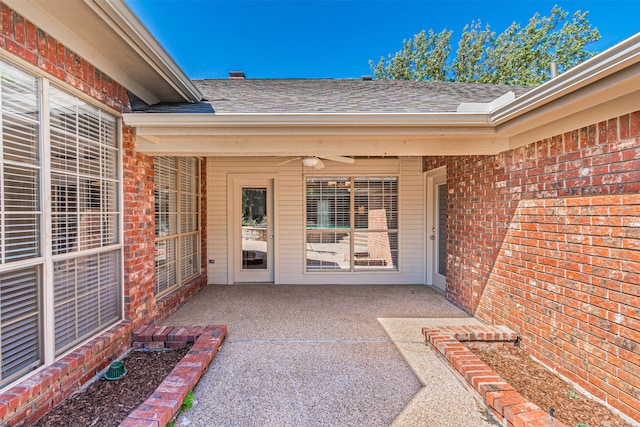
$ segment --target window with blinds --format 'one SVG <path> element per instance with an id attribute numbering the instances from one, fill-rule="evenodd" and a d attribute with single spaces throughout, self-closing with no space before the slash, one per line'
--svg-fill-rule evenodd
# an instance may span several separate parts
<path id="1" fill-rule="evenodd" d="M 54 299 L 55 321 L 55 346 L 57 354 L 64 351 L 79 340 L 87 337 L 97 330 L 119 319 L 119 253 L 115 251 L 101 253 L 61 260 L 54 263 Z"/>
<path id="2" fill-rule="evenodd" d="M 47 81 L 0 60 L 0 219 L 0 388 L 97 333 L 121 318 L 121 250 L 119 234 L 121 216 L 119 202 L 120 188 L 118 123 L 116 117 L 52 85 Z M 51 291 L 54 296 L 53 301 L 43 299 Z M 51 328 L 55 336 L 43 336 Z M 48 112 L 47 120 L 42 120 L 43 110 Z M 42 196 L 50 200 L 45 206 Z M 45 236 L 44 231 L 49 229 L 52 234 Z"/>
<path id="3" fill-rule="evenodd" d="M 41 315 L 42 263 L 40 232 L 42 221 L 40 194 L 41 186 L 40 109 L 39 83 L 37 78 L 0 60 L 0 130 L 1 134 L 0 159 L 0 386 L 41 364 L 43 358 L 40 337 L 42 319 Z M 15 267 L 20 260 L 21 267 Z"/>
<path id="4" fill-rule="evenodd" d="M 200 272 L 200 159 L 188 157 L 154 157 L 155 228 L 156 294 L 162 294 L 171 290 L 190 279 Z"/>
<path id="5" fill-rule="evenodd" d="M 396 177 L 342 177 L 340 178 L 308 178 L 306 182 L 306 267 L 307 271 L 327 270 L 332 271 L 367 271 L 382 270 L 386 271 L 398 269 L 398 185 Z"/>
<path id="6" fill-rule="evenodd" d="M 55 87 L 51 87 L 50 102 L 51 176 L 52 215 L 53 253 L 60 254 L 102 247 L 117 243 L 119 222 L 118 201 L 118 170 L 117 123 L 114 117 Z"/>
<path id="7" fill-rule="evenodd" d="M 112 247 L 118 243 L 120 219 L 119 204 L 119 150 L 116 118 L 109 114 L 52 85 L 49 94 L 50 127 L 52 248 L 54 259 L 54 298 L 55 352 L 59 354 L 103 328 L 119 320 L 119 297 L 120 293 L 119 266 L 120 249 Z"/>

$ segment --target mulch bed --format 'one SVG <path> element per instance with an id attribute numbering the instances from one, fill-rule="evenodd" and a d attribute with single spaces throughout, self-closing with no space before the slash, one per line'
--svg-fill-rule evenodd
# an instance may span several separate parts
<path id="1" fill-rule="evenodd" d="M 483 349 L 471 348 L 474 353 L 486 364 L 518 391 L 525 398 L 538 406 L 547 413 L 553 407 L 557 419 L 568 426 L 573 427 L 580 423 L 593 427 L 633 427 L 603 405 L 579 393 L 569 384 L 552 372 L 534 360 L 521 348 L 500 348 Z"/>
<path id="2" fill-rule="evenodd" d="M 117 426 L 135 409 L 149 397 L 184 355 L 188 352 L 188 348 L 183 349 L 160 351 L 135 351 L 129 354 L 124 361 L 127 372 L 119 381 L 109 381 L 102 379 L 92 384 L 83 392 L 73 395 L 49 412 L 34 425 L 38 427 L 56 427 L 60 426 L 71 427 L 108 427 Z"/>

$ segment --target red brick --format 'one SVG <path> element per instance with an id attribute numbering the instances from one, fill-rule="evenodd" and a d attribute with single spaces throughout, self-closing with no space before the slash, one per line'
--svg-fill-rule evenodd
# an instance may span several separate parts
<path id="1" fill-rule="evenodd" d="M 530 402 L 525 402 L 525 403 L 514 405 L 509 406 L 504 408 L 504 417 L 506 418 L 515 425 L 516 424 L 515 417 L 517 414 L 524 413 L 537 413 L 541 409 L 534 404 Z M 546 413 L 542 414 L 546 416 Z"/>
<path id="2" fill-rule="evenodd" d="M 147 419 L 134 417 L 130 415 L 124 420 L 119 424 L 119 427 L 164 427 L 164 425 L 161 425 L 158 420 L 152 419 Z"/>
<path id="3" fill-rule="evenodd" d="M 520 395 L 516 393 L 510 396 L 506 396 L 494 399 L 492 406 L 494 410 L 504 416 L 506 409 L 512 406 L 521 405 L 528 402 L 525 398 Z"/>
<path id="4" fill-rule="evenodd" d="M 473 388 L 480 392 L 480 386 L 484 384 L 495 384 L 503 382 L 502 378 L 498 376 L 495 372 L 491 371 L 483 375 L 483 374 L 474 375 L 474 373 L 469 373 L 468 378 L 469 383 L 473 386 Z"/>
<path id="5" fill-rule="evenodd" d="M 541 424 L 543 425 L 552 426 L 557 425 L 546 412 L 539 409 L 538 410 L 527 412 L 522 412 L 514 414 L 513 421 L 514 427 L 526 427 L 535 423 L 545 422 L 549 422 L 549 424 Z"/>
<path id="6" fill-rule="evenodd" d="M 515 389 L 511 385 L 504 381 L 499 382 L 491 383 L 484 383 L 479 386 L 477 390 L 485 399 L 488 405 L 492 406 L 493 399 L 505 397 L 510 395 L 510 393 L 514 393 Z"/>
<path id="7" fill-rule="evenodd" d="M 539 418 L 535 419 L 526 423 L 526 427 L 565 427 L 565 424 L 562 423 L 554 418 L 549 416 L 545 416 L 547 417 Z"/>

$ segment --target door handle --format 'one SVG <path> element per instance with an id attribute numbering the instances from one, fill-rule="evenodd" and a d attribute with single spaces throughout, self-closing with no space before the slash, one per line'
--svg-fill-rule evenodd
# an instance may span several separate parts
<path id="1" fill-rule="evenodd" d="M 434 235 L 432 235 L 428 238 L 430 238 L 430 240 L 435 240 L 436 236 Z"/>

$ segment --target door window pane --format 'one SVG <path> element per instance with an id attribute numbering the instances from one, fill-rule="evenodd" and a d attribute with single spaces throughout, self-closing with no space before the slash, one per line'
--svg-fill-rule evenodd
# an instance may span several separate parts
<path id="1" fill-rule="evenodd" d="M 245 270 L 249 269 L 254 270 L 259 269 L 264 270 L 268 269 L 268 259 L 267 255 L 268 247 L 268 233 L 267 226 L 268 222 L 267 211 L 267 188 L 242 188 L 242 195 L 242 269 Z"/>

